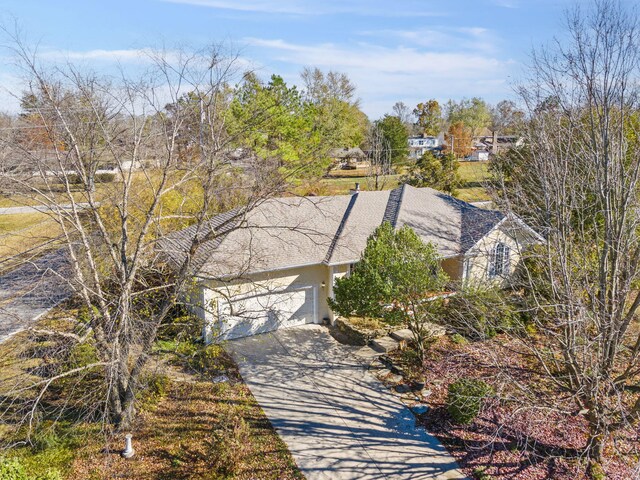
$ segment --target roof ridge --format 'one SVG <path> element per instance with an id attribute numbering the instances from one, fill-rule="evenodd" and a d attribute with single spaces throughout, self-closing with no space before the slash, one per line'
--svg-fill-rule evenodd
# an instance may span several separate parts
<path id="1" fill-rule="evenodd" d="M 352 194 L 349 202 L 346 208 L 340 223 L 333 238 L 329 247 L 323 263 L 329 263 L 339 239 L 343 231 L 350 214 L 352 210 L 359 195 L 359 192 L 357 192 Z"/>
<path id="2" fill-rule="evenodd" d="M 388 221 L 395 229 L 397 222 L 398 218 L 401 204 L 406 184 L 403 184 L 390 192 L 389 197 L 383 217 L 383 222 Z"/>

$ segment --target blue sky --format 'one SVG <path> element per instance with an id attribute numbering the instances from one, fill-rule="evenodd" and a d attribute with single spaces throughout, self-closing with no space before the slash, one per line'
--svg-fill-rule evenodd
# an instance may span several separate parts
<path id="1" fill-rule="evenodd" d="M 0 11 L 5 24 L 15 17 L 30 41 L 39 42 L 41 52 L 108 70 L 110 64 L 135 65 L 138 51 L 150 47 L 184 45 L 200 46 L 221 41 L 232 44 L 260 75 L 266 78 L 273 73 L 281 74 L 287 82 L 299 83 L 299 73 L 304 66 L 317 66 L 323 70 L 332 69 L 347 73 L 357 86 L 363 109 L 372 119 L 390 111 L 396 100 L 411 106 L 430 98 L 441 100 L 480 96 L 493 103 L 513 96 L 512 85 L 520 78 L 532 47 L 549 41 L 562 31 L 562 12 L 576 0 L 177 0 L 76 0 L 3 0 Z M 14 90 L 20 85 L 7 61 L 0 63 L 0 86 Z M 0 95 L 0 110 L 15 110 L 15 102 L 5 93 Z"/>

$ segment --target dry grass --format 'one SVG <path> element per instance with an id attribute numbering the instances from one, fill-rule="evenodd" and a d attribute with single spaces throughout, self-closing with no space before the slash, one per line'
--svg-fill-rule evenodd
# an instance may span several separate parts
<path id="1" fill-rule="evenodd" d="M 362 176 L 352 176 L 340 178 L 334 177 L 324 178 L 319 181 L 321 195 L 333 195 L 348 194 L 350 189 L 354 188 L 355 183 L 360 183 L 360 190 L 368 190 L 373 188 L 373 181 L 370 177 Z M 384 182 L 384 189 L 387 190 L 395 188 L 399 185 L 401 175 L 397 174 L 387 176 L 386 179 L 380 179 L 381 182 Z"/>
<path id="2" fill-rule="evenodd" d="M 359 167 L 361 168 L 349 169 L 343 169 L 337 168 L 330 171 L 328 176 L 331 178 L 339 178 L 360 177 L 364 177 L 368 175 L 370 171 L 370 167 Z"/>
<path id="3" fill-rule="evenodd" d="M 371 317 L 349 317 L 349 322 L 354 326 L 359 329 L 364 330 L 375 330 L 380 329 L 385 327 L 385 325 L 380 319 Z"/>
<path id="4" fill-rule="evenodd" d="M 46 214 L 42 213 L 24 213 L 18 214 L 0 215 L 0 259 L 11 257 L 22 253 L 58 237 L 61 233 L 60 229 L 56 221 Z"/>
<path id="5" fill-rule="evenodd" d="M 137 454 L 130 460 L 123 460 L 118 453 L 123 447 L 123 435 L 119 435 L 107 442 L 109 448 L 105 451 L 103 442 L 94 442 L 79 450 L 67 480 L 80 480 L 114 478 L 145 480 L 168 480 L 214 478 L 261 479 L 294 479 L 303 478 L 281 439 L 276 434 L 246 386 L 242 383 L 213 385 L 209 382 L 175 382 L 164 400 L 152 412 L 144 412 L 140 417 L 134 431 L 134 447 Z M 231 432 L 226 439 L 235 450 L 222 457 L 214 451 L 219 444 L 214 440 L 220 432 L 220 424 L 234 421 L 246 424 L 246 435 Z M 240 435 L 239 444 L 233 436 Z"/>
<path id="6" fill-rule="evenodd" d="M 140 412 L 133 428 L 135 456 L 132 460 L 123 460 L 119 454 L 123 446 L 123 433 L 110 434 L 101 428 L 101 424 L 73 418 L 74 395 L 85 395 L 71 383 L 62 389 L 55 388 L 42 400 L 50 406 L 68 402 L 69 411 L 56 429 L 59 433 L 55 444 L 40 449 L 23 446 L 3 452 L 7 457 L 18 457 L 28 473 L 39 476 L 51 468 L 58 469 L 66 480 L 98 480 L 115 478 L 143 480 L 220 479 L 303 479 L 283 441 L 279 438 L 249 390 L 242 381 L 233 362 L 220 350 L 206 371 L 196 372 L 182 357 L 167 351 L 155 352 L 147 374 L 167 374 L 171 380 L 166 391 L 149 401 L 145 392 L 139 405 Z M 18 406 L 35 393 L 28 390 L 17 397 L 11 387 L 39 380 L 38 368 L 60 356 L 48 359 L 47 349 L 53 352 L 51 344 L 22 332 L 0 346 L 0 397 L 15 397 Z M 16 434 L 16 419 L 4 412 L 0 432 L 0 441 L 6 442 Z M 76 312 L 58 307 L 50 316 L 40 322 L 41 326 L 59 324 Z M 213 384 L 209 379 L 222 370 L 231 378 L 229 382 Z M 58 410 L 54 408 L 49 414 L 57 418 Z"/>

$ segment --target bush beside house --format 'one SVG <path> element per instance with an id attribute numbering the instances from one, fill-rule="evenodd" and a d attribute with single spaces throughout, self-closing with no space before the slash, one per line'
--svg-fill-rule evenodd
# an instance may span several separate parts
<path id="1" fill-rule="evenodd" d="M 441 260 L 434 245 L 430 243 L 424 243 L 416 233 L 408 226 L 396 229 L 388 222 L 384 222 L 369 238 L 360 260 L 351 275 L 337 280 L 334 289 L 334 299 L 329 299 L 330 307 L 340 315 L 348 317 L 352 315 L 379 318 L 388 325 L 404 325 L 411 330 L 416 350 L 420 359 L 424 359 L 426 344 L 432 335 L 429 326 L 436 320 L 437 308 L 428 299 L 445 288 L 448 278 L 441 266 Z"/>

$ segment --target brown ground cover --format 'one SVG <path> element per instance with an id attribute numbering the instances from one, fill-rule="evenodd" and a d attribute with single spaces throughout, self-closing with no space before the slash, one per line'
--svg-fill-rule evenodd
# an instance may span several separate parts
<path id="1" fill-rule="evenodd" d="M 275 432 L 248 389 L 236 375 L 229 383 L 215 383 L 180 374 L 179 378 L 173 381 L 166 396 L 154 407 L 141 413 L 133 432 L 135 456 L 127 461 L 118 455 L 124 444 L 124 433 L 106 441 L 96 441 L 81 448 L 77 453 L 67 480 L 109 479 L 172 480 L 233 478 L 238 479 L 298 479 L 302 477 L 285 445 Z"/>
<path id="2" fill-rule="evenodd" d="M 455 345 L 448 337 L 443 337 L 433 347 L 425 367 L 426 388 L 431 392 L 428 397 L 431 409 L 418 420 L 442 441 L 456 458 L 465 472 L 472 478 L 529 480 L 538 479 L 587 479 L 587 462 L 580 456 L 586 441 L 587 423 L 569 399 L 538 372 L 534 360 L 514 341 L 504 337 L 498 337 L 486 341 Z M 491 385 L 497 394 L 486 403 L 479 417 L 470 425 L 455 425 L 445 408 L 448 385 L 461 377 L 479 378 Z M 633 465 L 637 462 L 640 433 L 637 429 L 620 433 L 610 445 L 604 466 L 607 480 L 633 479 Z"/>
<path id="3" fill-rule="evenodd" d="M 0 457 L 17 458 L 29 475 L 42 475 L 54 468 L 66 480 L 134 479 L 138 480 L 237 479 L 303 479 L 290 454 L 237 372 L 237 367 L 222 349 L 175 341 L 159 341 L 142 380 L 146 386 L 138 400 L 139 414 L 131 431 L 136 455 L 128 460 L 120 458 L 125 432 L 112 434 L 95 414 L 89 402 L 101 398 L 100 386 L 91 375 L 52 386 L 41 402 L 42 423 L 37 425 L 31 436 L 31 444 L 24 444 L 26 429 L 18 425 L 36 390 L 18 393 L 15 387 L 41 381 L 40 375 L 53 363 L 64 360 L 56 343 L 22 332 L 0 346 L 0 396 L 3 413 L 0 417 L 0 446 L 13 448 L 0 451 Z M 60 307 L 40 323 L 41 328 L 65 327 L 70 311 Z M 220 379 L 222 373 L 228 380 Z"/>

